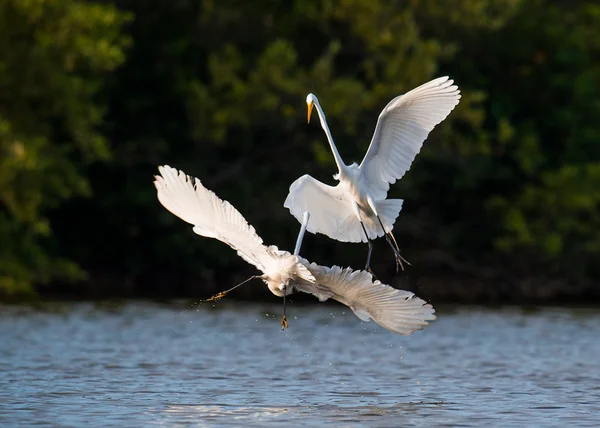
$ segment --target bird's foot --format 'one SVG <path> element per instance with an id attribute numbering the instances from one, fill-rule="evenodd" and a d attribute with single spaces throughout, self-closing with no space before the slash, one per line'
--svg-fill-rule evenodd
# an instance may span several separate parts
<path id="1" fill-rule="evenodd" d="M 203 300 L 206 302 L 217 301 L 224 297 L 227 293 L 225 292 L 220 292 L 215 295 L 209 298 L 210 299 Z"/>
<path id="2" fill-rule="evenodd" d="M 282 328 L 282 331 L 286 329 L 288 327 L 288 323 L 286 317 L 286 315 L 285 314 L 282 318 L 281 324 Z"/>
<path id="3" fill-rule="evenodd" d="M 394 250 L 395 259 L 396 267 L 396 272 L 398 273 L 400 267 L 403 271 L 404 270 L 404 266 L 403 262 L 410 266 L 411 266 L 411 263 L 410 263 L 400 255 L 399 251 Z"/>
<path id="4" fill-rule="evenodd" d="M 400 267 L 403 271 L 404 269 L 403 261 L 406 265 L 411 265 L 408 261 L 401 256 L 399 247 L 394 236 L 391 231 L 386 233 L 385 238 L 388 243 L 394 252 L 396 268 L 396 273 L 398 273 Z M 384 228 L 380 218 L 378 217 L 380 223 L 383 229 Z"/>
<path id="5" fill-rule="evenodd" d="M 404 265 L 403 267 L 402 261 L 397 253 L 395 253 L 395 259 L 396 273 L 399 273 L 399 269 L 400 267 L 403 271 L 404 269 Z"/>

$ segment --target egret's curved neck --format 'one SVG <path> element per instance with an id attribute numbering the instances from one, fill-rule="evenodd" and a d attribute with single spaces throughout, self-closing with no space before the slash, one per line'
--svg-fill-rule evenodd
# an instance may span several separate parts
<path id="1" fill-rule="evenodd" d="M 326 134 L 329 143 L 337 166 L 339 174 L 345 172 L 346 166 L 343 161 L 334 143 L 331 133 L 327 124 L 325 115 L 318 101 L 315 98 L 314 106 L 317 110 L 319 117 L 321 125 Z"/>

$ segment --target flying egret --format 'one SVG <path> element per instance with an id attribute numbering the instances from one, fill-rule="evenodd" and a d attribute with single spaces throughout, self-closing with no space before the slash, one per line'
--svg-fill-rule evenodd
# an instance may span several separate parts
<path id="1" fill-rule="evenodd" d="M 433 80 L 393 99 L 381 112 L 369 147 L 361 164 L 345 165 L 335 145 L 323 111 L 316 96 L 311 93 L 307 96 L 308 116 L 309 123 L 313 106 L 317 109 L 321 124 L 330 145 L 339 172 L 332 177 L 340 183 L 334 187 L 324 184 L 307 174 L 293 182 L 284 205 L 300 222 L 304 211 L 308 211 L 311 215 L 308 232 L 321 233 L 343 242 L 367 242 L 369 247 L 365 269 L 371 272 L 370 263 L 372 248 L 372 240 L 383 235 L 394 252 L 397 272 L 403 260 L 392 232 L 393 225 L 402 207 L 403 199 L 386 199 L 390 184 L 403 177 L 408 170 L 431 130 L 448 116 L 460 100 L 460 91 L 447 76 Z"/>
<path id="2" fill-rule="evenodd" d="M 405 335 L 421 329 L 436 317 L 432 306 L 408 291 L 398 290 L 374 280 L 370 273 L 336 266 L 330 267 L 320 266 L 294 254 L 279 249 L 275 246 L 265 246 L 255 230 L 229 202 L 222 200 L 204 187 L 199 179 L 190 177 L 168 166 L 161 166 L 154 182 L 160 203 L 174 215 L 193 225 L 193 231 L 202 236 L 218 239 L 233 248 L 243 259 L 257 267 L 264 274 L 254 276 L 248 279 L 259 278 L 263 280 L 274 295 L 283 297 L 297 291 L 314 294 L 321 302 L 331 298 L 349 306 L 363 322 L 371 319 L 388 330 Z M 299 250 L 308 218 L 306 214 L 296 245 L 296 254 Z M 208 300 L 221 298 L 236 286 Z M 287 327 L 285 316 L 282 320 L 282 328 Z"/>

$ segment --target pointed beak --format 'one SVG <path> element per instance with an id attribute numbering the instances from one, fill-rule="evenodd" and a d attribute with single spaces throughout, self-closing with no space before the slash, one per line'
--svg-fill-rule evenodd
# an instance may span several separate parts
<path id="1" fill-rule="evenodd" d="M 312 113 L 313 105 L 314 105 L 312 101 L 308 101 L 310 102 L 307 102 L 308 111 L 307 112 L 307 123 L 310 123 L 311 113 Z"/>

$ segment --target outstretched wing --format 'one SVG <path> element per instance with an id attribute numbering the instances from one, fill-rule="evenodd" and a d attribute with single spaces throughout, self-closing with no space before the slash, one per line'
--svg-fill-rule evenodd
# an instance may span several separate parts
<path id="1" fill-rule="evenodd" d="M 311 272 L 317 281 L 313 284 L 302 282 L 293 286 L 300 291 L 313 294 L 322 301 L 332 298 L 350 307 L 361 320 L 366 321 L 372 318 L 375 322 L 387 329 L 398 334 L 407 335 L 428 325 L 428 321 L 436 319 L 432 305 L 427 303 L 409 291 L 395 289 L 378 281 L 373 282 L 372 275 L 365 271 L 355 271 L 349 268 L 334 266 L 330 268 L 311 263 L 302 258 L 298 258 Z"/>
<path id="2" fill-rule="evenodd" d="M 325 184 L 308 175 L 304 175 L 292 183 L 289 193 L 284 203 L 284 207 L 288 208 L 293 216 L 302 223 L 303 212 L 310 212 L 310 219 L 307 230 L 312 233 L 322 233 L 334 239 L 344 242 L 363 242 L 363 232 L 348 200 L 339 186 L 333 187 Z"/>
<path id="3" fill-rule="evenodd" d="M 157 189 L 159 201 L 165 208 L 178 217 L 194 226 L 193 231 L 199 235 L 220 240 L 236 250 L 243 259 L 264 271 L 266 265 L 273 257 L 273 253 L 277 253 L 277 248 L 273 251 L 265 246 L 255 230 L 235 208 L 229 202 L 221 200 L 216 194 L 204 187 L 199 179 L 191 177 L 167 165 L 159 167 L 160 176 L 155 176 L 155 185 Z"/>
<path id="4" fill-rule="evenodd" d="M 407 172 L 431 130 L 448 116 L 460 100 L 460 91 L 448 77 L 441 77 L 424 84 L 402 95 L 395 98 L 384 108 L 379 117 L 370 146 L 360 166 L 371 184 L 372 191 L 376 192 L 375 199 L 384 199 L 389 188 L 389 184 L 393 184 Z"/>

